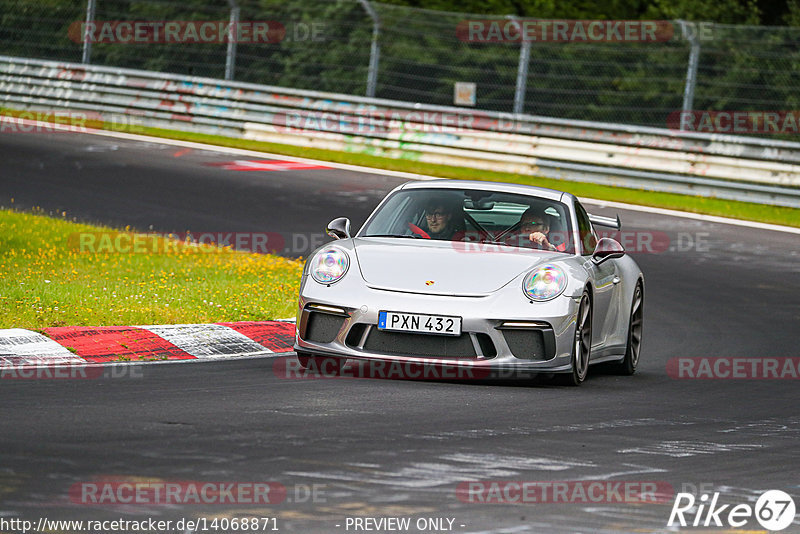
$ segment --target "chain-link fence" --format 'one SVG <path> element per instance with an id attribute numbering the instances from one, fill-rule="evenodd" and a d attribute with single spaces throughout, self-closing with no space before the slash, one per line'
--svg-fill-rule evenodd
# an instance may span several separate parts
<path id="1" fill-rule="evenodd" d="M 442 12 L 354 0 L 0 0 L 0 48 L 6 55 L 72 61 L 235 80 L 281 86 L 442 105 L 454 105 L 454 90 L 459 81 L 466 100 L 474 99 L 474 108 L 556 117 L 665 127 L 669 116 L 683 109 L 718 110 L 790 110 L 798 107 L 800 72 L 800 28 L 754 27 L 660 22 L 652 40 L 641 32 L 628 39 L 625 30 L 608 21 L 593 35 L 590 21 L 561 21 L 563 34 L 554 33 L 558 21 L 516 21 L 512 18 Z M 232 47 L 227 36 L 231 19 L 244 29 Z M 525 23 L 533 23 L 535 30 L 519 39 Z M 172 40 L 164 24 L 171 22 L 177 25 Z M 204 29 L 201 24 L 219 22 Z M 139 34 L 134 22 L 144 28 Z"/>

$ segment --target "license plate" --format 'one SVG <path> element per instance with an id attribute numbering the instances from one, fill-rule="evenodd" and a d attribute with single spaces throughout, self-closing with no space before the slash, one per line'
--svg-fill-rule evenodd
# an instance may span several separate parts
<path id="1" fill-rule="evenodd" d="M 382 330 L 456 336 L 461 335 L 461 317 L 406 313 L 386 311 L 379 311 L 378 329 Z"/>

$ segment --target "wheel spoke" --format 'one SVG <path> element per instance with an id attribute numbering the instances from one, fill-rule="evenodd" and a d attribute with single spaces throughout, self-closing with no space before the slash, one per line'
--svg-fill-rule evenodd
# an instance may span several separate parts
<path id="1" fill-rule="evenodd" d="M 641 285 L 637 284 L 631 309 L 628 344 L 628 348 L 630 360 L 630 364 L 634 370 L 639 361 L 641 343 L 643 322 L 643 301 Z"/>
<path id="2" fill-rule="evenodd" d="M 591 326 L 587 324 L 582 331 L 582 344 L 584 345 L 587 355 L 589 351 L 591 346 L 592 333 L 591 332 Z"/>
<path id="3" fill-rule="evenodd" d="M 584 295 L 580 302 L 576 315 L 575 336 L 573 347 L 574 360 L 573 361 L 573 372 L 576 378 L 576 382 L 579 383 L 583 381 L 587 375 L 589 358 L 591 347 L 591 308 L 588 296 Z"/>

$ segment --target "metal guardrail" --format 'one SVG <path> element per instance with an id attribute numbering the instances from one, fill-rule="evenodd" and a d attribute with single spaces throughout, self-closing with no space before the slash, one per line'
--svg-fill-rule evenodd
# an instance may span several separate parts
<path id="1" fill-rule="evenodd" d="M 664 191 L 796 207 L 800 207 L 800 143 L 749 137 L 703 134 L 617 124 L 595 123 L 419 104 L 126 69 L 0 56 L 0 106 L 17 109 L 46 110 L 70 109 L 136 117 L 140 125 L 239 137 L 284 144 L 355 152 L 434 163 Z"/>

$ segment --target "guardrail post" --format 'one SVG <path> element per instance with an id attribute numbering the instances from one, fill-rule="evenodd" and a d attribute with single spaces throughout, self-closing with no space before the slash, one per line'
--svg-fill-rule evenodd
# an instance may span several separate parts
<path id="1" fill-rule="evenodd" d="M 229 18 L 228 37 L 225 72 L 225 80 L 233 80 L 234 76 L 236 53 L 236 44 L 237 28 L 239 21 L 239 17 L 240 9 L 236 3 L 236 0 L 227 0 L 231 9 Z"/>
<path id="2" fill-rule="evenodd" d="M 375 97 L 380 51 L 379 43 L 380 27 L 380 19 L 368 0 L 359 0 L 363 8 L 371 18 L 373 22 L 373 27 L 367 83 L 366 97 Z"/>
<path id="3" fill-rule="evenodd" d="M 530 41 L 525 39 L 520 24 L 512 15 L 508 17 L 516 26 L 520 36 L 521 41 L 515 92 L 513 109 L 513 113 L 518 114 L 523 113 L 524 109 L 530 52 Z"/>
<path id="4" fill-rule="evenodd" d="M 684 113 L 692 111 L 699 62 L 700 50 L 700 42 L 698 38 L 698 32 L 694 24 L 679 20 L 683 37 L 688 39 L 691 45 L 682 107 Z M 680 129 L 685 130 L 684 115 L 681 115 Z"/>
<path id="5" fill-rule="evenodd" d="M 91 48 L 90 24 L 93 24 L 95 15 L 95 8 L 96 4 L 95 0 L 87 0 L 86 18 L 84 27 L 83 40 L 82 63 L 86 64 L 90 64 Z"/>

